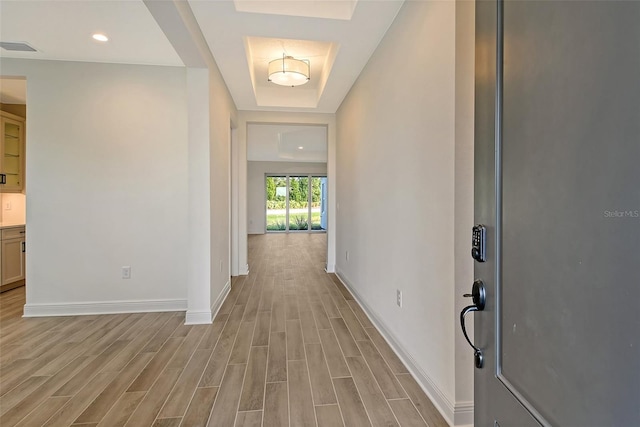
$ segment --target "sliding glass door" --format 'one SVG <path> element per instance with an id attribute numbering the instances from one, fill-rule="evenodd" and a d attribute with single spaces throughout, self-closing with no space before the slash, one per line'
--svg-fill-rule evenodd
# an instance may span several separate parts
<path id="1" fill-rule="evenodd" d="M 289 199 L 288 216 L 289 220 L 288 227 L 289 231 L 307 231 L 309 227 L 309 193 L 308 189 L 309 183 L 309 178 L 306 176 L 289 176 Z"/>
<path id="2" fill-rule="evenodd" d="M 325 176 L 315 176 L 310 175 L 267 175 L 265 180 L 266 194 L 266 232 L 272 232 L 276 231 L 295 232 L 326 231 L 326 180 Z"/>

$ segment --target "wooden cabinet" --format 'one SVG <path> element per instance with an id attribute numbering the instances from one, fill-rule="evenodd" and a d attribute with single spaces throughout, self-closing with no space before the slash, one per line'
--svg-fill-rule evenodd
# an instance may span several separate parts
<path id="1" fill-rule="evenodd" d="M 19 226 L 2 229 L 0 233 L 1 238 L 0 245 L 0 291 L 5 291 L 23 285 L 25 280 L 25 263 L 26 241 L 25 226 Z"/>
<path id="2" fill-rule="evenodd" d="M 8 113 L 0 111 L 0 192 L 21 192 L 24 187 L 24 167 L 25 163 L 24 155 L 25 151 L 24 136 L 24 119 Z"/>

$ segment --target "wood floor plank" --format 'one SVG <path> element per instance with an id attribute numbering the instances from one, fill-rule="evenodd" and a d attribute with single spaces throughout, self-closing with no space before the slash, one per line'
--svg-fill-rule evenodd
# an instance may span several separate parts
<path id="1" fill-rule="evenodd" d="M 392 400 L 388 401 L 389 404 L 399 422 L 402 427 L 427 427 L 427 425 L 414 406 L 409 399 L 401 399 L 397 400 Z"/>
<path id="2" fill-rule="evenodd" d="M 358 341 L 357 343 L 364 357 L 379 385 L 383 393 L 387 399 L 395 399 L 406 398 L 407 396 L 404 390 L 391 370 L 388 366 L 383 358 L 372 343 L 368 341 Z"/>
<path id="3" fill-rule="evenodd" d="M 328 275 L 334 283 L 339 291 L 342 295 L 345 300 L 354 300 L 353 296 L 352 295 L 347 289 L 340 279 L 339 280 L 338 275 L 332 273 Z"/>
<path id="4" fill-rule="evenodd" d="M 334 283 L 329 279 L 325 278 L 324 282 L 326 287 L 336 306 L 339 309 L 349 308 L 348 304 L 347 304 L 345 299 Z"/>
<path id="5" fill-rule="evenodd" d="M 251 412 L 238 412 L 236 420 L 235 427 L 262 427 L 262 411 L 253 411 Z"/>
<path id="6" fill-rule="evenodd" d="M 304 344 L 300 320 L 286 320 L 286 334 L 287 356 L 287 360 L 298 360 L 305 359 Z"/>
<path id="7" fill-rule="evenodd" d="M 344 355 L 348 357 L 351 356 L 360 356 L 361 354 L 350 332 L 342 318 L 330 318 L 337 339 Z"/>
<path id="8" fill-rule="evenodd" d="M 354 381 L 359 392 L 363 403 L 373 425 L 374 426 L 399 426 L 385 398 L 363 357 L 347 357 L 347 362 L 352 373 Z"/>
<path id="9" fill-rule="evenodd" d="M 232 426 L 234 425 L 244 377 L 246 365 L 228 365 L 207 425 L 211 427 L 218 426 Z"/>
<path id="10" fill-rule="evenodd" d="M 373 328 L 366 329 L 367 333 L 379 352 L 383 357 L 391 369 L 394 374 L 410 373 L 407 369 L 377 329 Z"/>
<path id="11" fill-rule="evenodd" d="M 332 378 L 350 376 L 351 374 L 348 368 L 342 352 L 332 329 L 328 329 L 324 330 L 319 330 L 323 349 Z"/>
<path id="12" fill-rule="evenodd" d="M 69 426 L 110 382 L 113 376 L 109 373 L 100 373 L 94 377 L 83 387 L 58 411 L 42 426 L 50 427 L 59 426 L 64 427 Z"/>
<path id="13" fill-rule="evenodd" d="M 293 294 L 291 295 L 285 295 L 285 317 L 287 321 L 292 320 L 299 320 L 299 313 L 297 297 Z"/>
<path id="14" fill-rule="evenodd" d="M 360 341 L 369 340 L 369 337 L 353 312 L 349 307 L 345 309 L 341 309 L 339 310 L 346 325 L 353 337 L 356 341 Z"/>
<path id="15" fill-rule="evenodd" d="M 300 303 L 300 318 L 302 329 L 303 336 L 305 344 L 320 343 L 318 331 L 314 317 L 310 306 L 308 302 L 304 303 L 305 304 Z"/>
<path id="16" fill-rule="evenodd" d="M 207 330 L 208 325 L 192 325 L 179 348 L 176 351 L 167 365 L 167 369 L 183 369 L 187 364 L 198 346 L 200 341 L 203 337 Z"/>
<path id="17" fill-rule="evenodd" d="M 325 310 L 321 300 L 315 300 L 310 303 L 317 326 L 318 329 L 331 329 L 331 324 Z"/>
<path id="18" fill-rule="evenodd" d="M 157 416 L 170 392 L 177 380 L 181 372 L 178 368 L 171 370 L 164 370 L 157 378 L 157 380 L 148 391 L 143 399 L 132 414 L 125 425 L 133 427 L 151 425 Z M 169 338 L 169 340 L 183 340 L 180 338 Z"/>
<path id="19" fill-rule="evenodd" d="M 246 305 L 245 311 L 243 317 L 243 322 L 254 322 L 258 311 L 258 307 L 262 290 L 262 287 L 258 285 L 254 285 L 252 292 Z"/>
<path id="20" fill-rule="evenodd" d="M 266 376 L 267 362 L 267 357 L 268 347 L 252 347 L 246 372 L 238 411 L 254 411 L 263 409 L 264 393 Z"/>
<path id="21" fill-rule="evenodd" d="M 158 417 L 165 418 L 182 417 L 185 413 L 211 354 L 210 350 L 205 349 L 196 351 L 176 383 Z"/>
<path id="22" fill-rule="evenodd" d="M 283 294 L 279 293 L 277 298 L 274 298 L 271 314 L 271 332 L 284 332 L 286 327 L 285 318 L 286 318 L 285 311 L 285 306 Z"/>
<path id="23" fill-rule="evenodd" d="M 302 360 L 288 360 L 289 381 L 290 421 L 292 425 L 301 427 L 308 426 L 316 426 L 314 409 L 306 361 Z"/>
<path id="24" fill-rule="evenodd" d="M 272 382 L 287 381 L 287 374 L 286 341 L 285 332 L 273 332 L 270 336 L 270 344 L 268 354 L 267 382 Z"/>
<path id="25" fill-rule="evenodd" d="M 335 303 L 331 296 L 327 293 L 321 295 L 321 300 L 323 304 L 326 313 L 329 318 L 336 318 L 341 316 Z"/>
<path id="26" fill-rule="evenodd" d="M 103 366 L 105 365 L 127 345 L 128 341 L 115 341 L 112 345 L 107 348 L 103 353 L 97 356 L 89 363 L 61 387 L 53 393 L 53 396 L 72 396 L 85 384 L 93 379 Z"/>
<path id="27" fill-rule="evenodd" d="M 184 338 L 168 338 L 165 343 L 153 357 L 127 390 L 128 392 L 141 391 L 148 391 L 166 366 L 177 349 L 183 342 Z"/>
<path id="28" fill-rule="evenodd" d="M 54 414 L 70 400 L 70 396 L 64 396 L 60 397 L 51 397 L 46 400 L 27 416 L 20 421 L 16 426 L 23 427 L 43 426 L 50 417 Z M 1 425 L 4 427 L 4 424 Z"/>
<path id="29" fill-rule="evenodd" d="M 251 273 L 246 279 L 243 287 L 239 294 L 235 304 L 246 305 L 249 300 L 250 295 L 253 289 L 256 275 Z"/>
<path id="30" fill-rule="evenodd" d="M 93 357 L 85 356 L 75 359 L 74 363 L 70 363 L 36 389 L 12 408 L 0 417 L 0 426 L 5 427 L 13 426 L 23 418 L 30 412 L 37 407 L 62 385 L 68 381 L 76 372 L 83 368 L 86 364 L 92 360 Z"/>
<path id="31" fill-rule="evenodd" d="M 119 340 L 122 335 L 129 330 L 143 317 L 143 313 L 133 313 L 126 316 L 122 322 L 118 323 L 118 325 L 110 330 L 86 352 L 87 355 L 98 355 L 105 351 L 108 347 L 112 345 L 115 340 Z"/>
<path id="32" fill-rule="evenodd" d="M 215 346 L 220 336 L 228 318 L 228 314 L 222 314 L 218 313 L 211 326 L 207 330 L 205 336 L 200 343 L 198 349 L 213 349 Z"/>
<path id="33" fill-rule="evenodd" d="M 338 404 L 334 405 L 315 406 L 318 427 L 340 427 L 344 425 L 340 411 Z"/>
<path id="34" fill-rule="evenodd" d="M 263 427 L 289 427 L 288 396 L 288 388 L 286 382 L 280 382 L 276 383 L 266 383 L 265 396 L 264 412 Z"/>
<path id="35" fill-rule="evenodd" d="M 430 427 L 448 427 L 448 424 L 430 400 L 424 393 L 413 377 L 409 374 L 398 374 L 397 378 L 404 388 L 415 407 L 429 426 Z"/>
<path id="36" fill-rule="evenodd" d="M 179 417 L 177 418 L 160 418 L 156 419 L 152 426 L 153 427 L 179 427 L 183 418 Z"/>
<path id="37" fill-rule="evenodd" d="M 136 338 L 136 336 L 146 329 L 154 325 L 163 325 L 169 318 L 166 313 L 155 312 L 153 313 L 144 313 L 143 317 L 131 328 L 123 333 L 118 339 L 121 340 L 132 340 Z"/>
<path id="38" fill-rule="evenodd" d="M 140 373 L 152 358 L 155 353 L 140 353 L 125 367 L 91 403 L 75 421 L 75 423 L 85 423 L 100 422 L 103 418 Z M 131 394 L 130 401 L 135 400 L 135 396 Z"/>
<path id="39" fill-rule="evenodd" d="M 147 346 L 152 338 L 156 335 L 161 328 L 170 318 L 165 316 L 159 320 L 158 324 L 153 324 L 148 326 L 138 333 L 126 347 L 109 363 L 101 370 L 105 372 L 118 372 L 125 368 L 143 348 Z M 146 352 L 150 354 L 155 354 L 153 353 Z"/>
<path id="40" fill-rule="evenodd" d="M 258 308 L 258 312 L 262 312 L 266 311 L 270 312 L 272 307 L 274 291 L 274 283 L 275 277 L 269 277 L 265 278 L 264 287 Z"/>
<path id="41" fill-rule="evenodd" d="M 148 343 L 142 351 L 145 352 L 158 352 L 162 346 L 164 346 L 168 338 L 172 335 L 176 328 L 177 328 L 185 322 L 181 317 L 173 316 L 168 319 L 168 320 L 158 331 Z"/>
<path id="42" fill-rule="evenodd" d="M 246 364 L 248 360 L 251 343 L 253 336 L 253 332 L 255 328 L 255 321 L 251 322 L 242 322 L 239 329 L 229 360 L 228 364 Z"/>
<path id="43" fill-rule="evenodd" d="M 311 387 L 313 395 L 313 400 L 315 405 L 325 405 L 338 403 L 337 402 L 333 386 L 322 347 L 320 344 L 308 344 L 305 346 L 311 383 Z"/>
<path id="44" fill-rule="evenodd" d="M 237 333 L 240 326 L 242 314 L 245 306 L 237 305 L 230 314 L 219 340 L 215 347 L 211 357 L 199 384 L 199 387 L 215 387 L 220 386 L 235 339 Z"/>
<path id="45" fill-rule="evenodd" d="M 34 376 L 30 377 L 18 386 L 10 393 L 3 395 L 0 399 L 0 416 L 5 413 L 14 406 L 31 393 L 51 377 L 46 376 Z"/>
<path id="46" fill-rule="evenodd" d="M 253 335 L 252 346 L 265 346 L 269 345 L 270 326 L 271 318 L 271 312 L 269 311 L 258 312 L 255 328 Z"/>
<path id="47" fill-rule="evenodd" d="M 133 413 L 147 394 L 146 392 L 129 392 L 122 394 L 113 407 L 108 411 L 104 417 L 98 424 L 99 427 L 119 427 L 124 426 Z"/>
<path id="48" fill-rule="evenodd" d="M 201 427 L 206 425 L 208 420 L 218 391 L 218 387 L 209 387 L 205 388 L 197 388 L 186 412 L 182 422 L 182 427 Z"/>
<path id="49" fill-rule="evenodd" d="M 350 378 L 334 378 L 333 380 L 338 400 L 343 417 L 345 425 L 349 427 L 364 427 L 371 426 L 371 424 L 353 379 L 349 377 Z"/>
<path id="50" fill-rule="evenodd" d="M 374 326 L 364 311 L 360 306 L 357 301 L 353 300 L 346 301 L 360 322 L 363 328 L 373 328 Z"/>

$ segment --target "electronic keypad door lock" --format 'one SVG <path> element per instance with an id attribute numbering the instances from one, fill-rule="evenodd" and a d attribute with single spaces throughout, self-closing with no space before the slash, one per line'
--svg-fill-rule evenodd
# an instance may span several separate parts
<path id="1" fill-rule="evenodd" d="M 484 284 L 482 280 L 474 281 L 471 294 L 464 294 L 464 297 L 472 297 L 473 304 L 464 308 L 460 314 L 461 327 L 465 338 L 474 351 L 475 368 L 483 368 L 484 357 L 481 349 L 480 349 L 474 345 L 468 336 L 465 325 L 465 317 L 467 313 L 471 312 L 484 310 L 486 299 L 486 292 Z"/>
<path id="2" fill-rule="evenodd" d="M 472 248 L 471 252 L 472 258 L 479 262 L 486 262 L 486 233 L 487 231 L 485 225 L 477 224 L 472 229 Z"/>

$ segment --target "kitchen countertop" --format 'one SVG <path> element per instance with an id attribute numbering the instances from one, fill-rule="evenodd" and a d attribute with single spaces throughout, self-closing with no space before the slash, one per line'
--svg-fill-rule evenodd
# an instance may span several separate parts
<path id="1" fill-rule="evenodd" d="M 23 222 L 0 222 L 0 229 L 12 228 L 17 227 L 25 226 L 25 223 Z"/>

